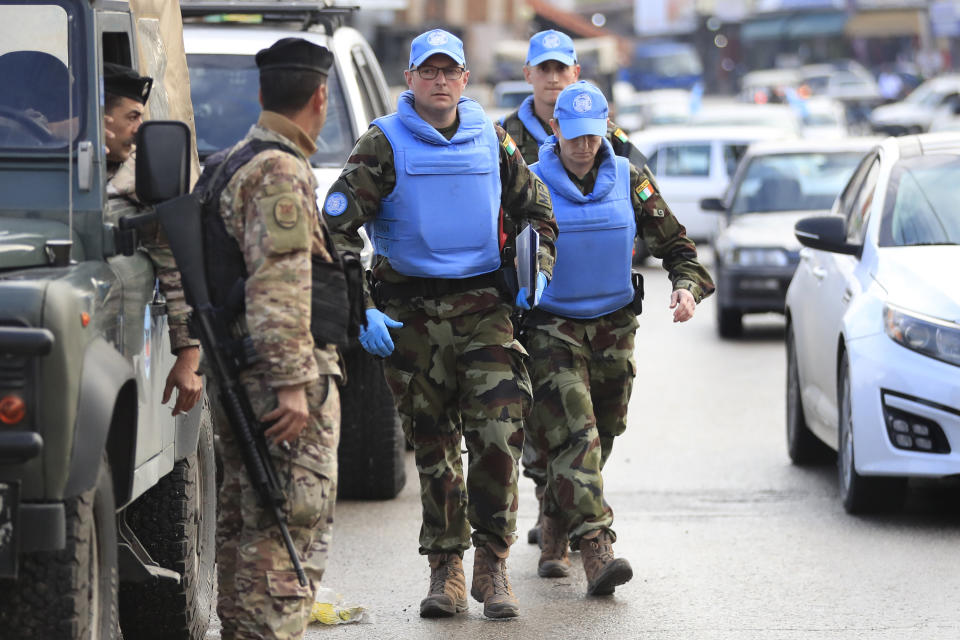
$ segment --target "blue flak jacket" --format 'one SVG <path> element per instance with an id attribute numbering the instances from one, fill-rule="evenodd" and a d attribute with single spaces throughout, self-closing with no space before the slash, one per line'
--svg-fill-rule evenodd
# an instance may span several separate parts
<path id="1" fill-rule="evenodd" d="M 622 308 L 632 302 L 634 293 L 631 277 L 632 254 L 636 232 L 636 221 L 630 197 L 630 165 L 627 159 L 615 156 L 608 140 L 604 137 L 600 151 L 601 162 L 593 192 L 583 195 L 567 174 L 556 151 L 556 137 L 551 135 L 539 149 L 539 161 L 529 167 L 547 184 L 552 197 L 554 213 L 559 229 L 556 246 L 557 256 L 552 279 L 544 292 L 539 308 L 560 316 L 578 319 L 596 318 Z"/>
<path id="2" fill-rule="evenodd" d="M 449 141 L 414 111 L 412 92 L 407 91 L 400 95 L 397 112 L 377 119 L 372 123 L 384 132 L 393 149 L 397 183 L 391 194 L 381 202 L 380 212 L 368 229 L 376 252 L 387 257 L 395 271 L 407 276 L 439 278 L 466 278 L 491 272 L 500 267 L 498 227 L 501 192 L 499 164 L 499 142 L 492 123 L 477 102 L 463 97 L 458 103 L 459 129 Z"/>

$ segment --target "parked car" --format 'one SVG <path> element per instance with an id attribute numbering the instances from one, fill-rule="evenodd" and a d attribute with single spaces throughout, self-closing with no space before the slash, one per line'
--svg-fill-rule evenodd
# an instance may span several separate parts
<path id="1" fill-rule="evenodd" d="M 802 102 L 800 107 L 801 111 L 801 137 L 809 139 L 816 139 L 846 137 L 849 133 L 847 116 L 842 103 L 831 98 L 814 97 Z"/>
<path id="2" fill-rule="evenodd" d="M 821 97 L 836 100 L 843 103 L 849 122 L 859 126 L 865 121 L 871 110 L 883 101 L 878 84 L 871 73 L 858 62 L 851 60 L 837 60 L 829 63 L 805 65 L 801 70 L 801 80 L 800 93 L 806 97 Z"/>
<path id="3" fill-rule="evenodd" d="M 656 177 L 658 186 L 676 216 L 685 227 L 688 236 L 698 241 L 709 241 L 718 228 L 717 216 L 701 210 L 700 201 L 708 197 L 720 197 L 725 193 L 730 179 L 750 143 L 760 140 L 770 140 L 780 138 L 780 130 L 757 127 L 660 127 L 631 135 L 631 141 L 647 158 L 647 164 Z"/>
<path id="4" fill-rule="evenodd" d="M 874 132 L 895 135 L 915 134 L 927 132 L 935 118 L 945 111 L 953 112 L 960 103 L 960 74 L 940 76 L 924 82 L 908 95 L 904 100 L 874 108 L 869 117 L 869 123 Z"/>
<path id="5" fill-rule="evenodd" d="M 692 44 L 669 40 L 655 40 L 638 43 L 634 48 L 628 66 L 622 68 L 620 73 L 621 79 L 628 81 L 639 91 L 645 91 L 661 89 L 689 89 L 702 80 L 703 74 L 703 67 L 696 49 Z"/>
<path id="6" fill-rule="evenodd" d="M 628 132 L 632 134 L 642 129 L 683 124 L 689 119 L 691 111 L 691 92 L 684 89 L 662 89 L 650 91 L 641 91 L 633 93 L 628 99 L 621 101 L 618 107 L 616 120 L 618 125 Z"/>
<path id="7" fill-rule="evenodd" d="M 393 110 L 388 101 L 388 90 L 378 61 L 361 33 L 343 23 L 350 9 L 299 4 L 271 6 L 269 13 L 262 13 L 264 5 L 181 0 L 181 9 L 185 21 L 183 33 L 192 93 L 200 160 L 239 141 L 256 121 L 261 110 L 258 99 L 259 77 L 254 55 L 283 37 L 301 37 L 329 49 L 335 58 L 327 81 L 327 119 L 317 141 L 318 150 L 310 159 L 318 184 L 318 199 L 322 199 L 339 174 L 357 138 L 375 118 Z M 404 439 L 380 362 L 355 344 L 344 352 L 348 384 L 341 391 L 342 420 L 338 496 L 348 498 L 393 498 L 405 484 Z M 253 13 L 259 16 L 259 24 L 235 17 Z M 212 12 L 220 12 L 220 22 L 213 23 L 203 20 Z"/>
<path id="8" fill-rule="evenodd" d="M 960 181 L 960 133 L 889 138 L 866 156 L 835 203 L 830 216 L 803 219 L 796 226 L 796 236 L 803 245 L 800 264 L 786 296 L 787 398 L 786 428 L 789 455 L 794 464 L 803 465 L 818 459 L 823 450 L 837 450 L 841 500 L 846 511 L 853 513 L 895 506 L 902 500 L 908 477 L 939 477 L 960 474 L 960 281 L 954 275 L 960 262 L 960 217 L 956 204 L 956 186 Z"/>
<path id="9" fill-rule="evenodd" d="M 516 110 L 525 99 L 532 94 L 532 86 L 524 80 L 499 81 L 493 88 L 491 106 L 486 110 L 487 114 L 492 120 L 497 121 Z"/>
<path id="10" fill-rule="evenodd" d="M 713 244 L 715 255 L 714 272 L 717 285 L 716 301 L 718 333 L 723 337 L 733 337 L 742 334 L 742 316 L 747 313 L 783 312 L 785 293 L 798 263 L 800 246 L 793 234 L 794 223 L 814 212 L 827 212 L 862 158 L 878 141 L 866 138 L 851 138 L 829 141 L 759 142 L 751 146 L 742 160 L 723 200 L 712 198 L 700 202 L 703 210 L 724 212 L 720 231 Z"/>
<path id="11" fill-rule="evenodd" d="M 726 127 L 735 126 L 760 126 L 780 129 L 784 138 L 796 137 L 800 131 L 800 116 L 794 109 L 786 104 L 756 104 L 721 98 L 703 99 L 702 105 L 690 117 L 688 124 L 695 126 Z"/>

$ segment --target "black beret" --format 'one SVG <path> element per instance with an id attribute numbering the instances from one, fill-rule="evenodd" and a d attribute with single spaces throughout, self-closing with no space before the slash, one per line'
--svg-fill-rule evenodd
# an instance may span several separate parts
<path id="1" fill-rule="evenodd" d="M 104 90 L 108 94 L 129 98 L 145 105 L 149 96 L 153 82 L 152 78 L 140 75 L 130 67 L 113 63 L 104 63 Z"/>
<path id="2" fill-rule="evenodd" d="M 268 48 L 259 51 L 256 55 L 256 63 L 261 71 L 270 70 L 302 70 L 313 71 L 327 75 L 333 59 L 333 55 L 327 48 L 320 46 L 301 38 L 282 38 Z"/>

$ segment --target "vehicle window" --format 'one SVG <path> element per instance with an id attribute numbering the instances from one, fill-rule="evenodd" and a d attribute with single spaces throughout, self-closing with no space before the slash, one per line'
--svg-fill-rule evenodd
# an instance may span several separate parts
<path id="1" fill-rule="evenodd" d="M 725 144 L 723 147 L 724 162 L 727 176 L 732 178 L 741 159 L 745 153 L 748 145 L 744 144 Z"/>
<path id="2" fill-rule="evenodd" d="M 71 56 L 69 7 L 51 3 L 32 3 L 26 4 L 0 5 L 0 148 L 38 150 L 63 147 L 70 138 L 76 139 L 81 133 L 81 69 L 77 67 L 77 56 Z M 74 79 L 74 92 L 69 91 L 71 72 Z"/>
<path id="3" fill-rule="evenodd" d="M 197 135 L 197 147 L 201 160 L 215 152 L 231 146 L 243 138 L 259 117 L 260 107 L 258 99 L 259 77 L 253 55 L 187 54 L 192 98 Z M 347 106 L 336 65 L 333 65 L 327 81 L 327 97 L 328 101 L 326 122 L 317 141 L 318 150 L 310 159 L 313 167 L 341 167 L 346 160 L 355 140 Z"/>
<path id="4" fill-rule="evenodd" d="M 846 233 L 848 242 L 855 244 L 863 244 L 865 232 L 876 191 L 876 185 L 879 174 L 880 166 L 879 160 L 875 160 L 870 166 L 852 206 L 847 213 L 846 222 Z"/>
<path id="5" fill-rule="evenodd" d="M 756 156 L 751 159 L 736 190 L 731 210 L 734 215 L 752 213 L 829 209 L 860 161 L 862 153 L 845 151 L 832 153 L 812 152 Z"/>
<path id="6" fill-rule="evenodd" d="M 387 106 L 378 90 L 377 83 L 370 64 L 363 47 L 357 45 L 352 48 L 351 55 L 355 73 L 358 80 L 366 114 L 368 121 L 387 114 Z"/>
<path id="7" fill-rule="evenodd" d="M 887 196 L 880 231 L 880 246 L 909 246 L 939 244 L 960 244 L 960 214 L 956 206 L 956 186 L 960 178 L 960 158 L 954 155 L 934 154 L 904 159 L 894 167 L 887 190 Z"/>
<path id="8" fill-rule="evenodd" d="M 655 176 L 658 174 L 657 166 L 659 154 L 659 148 L 648 157 L 647 161 L 647 165 L 649 169 L 653 172 Z"/>
<path id="9" fill-rule="evenodd" d="M 680 145 L 664 146 L 659 149 L 660 155 L 658 169 L 658 175 L 680 177 L 704 177 L 709 176 L 710 168 L 710 153 L 711 149 L 709 144 L 697 144 L 693 145 Z"/>

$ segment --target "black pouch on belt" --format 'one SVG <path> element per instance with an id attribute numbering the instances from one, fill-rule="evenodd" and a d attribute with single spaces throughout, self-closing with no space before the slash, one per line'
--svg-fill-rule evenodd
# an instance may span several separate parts
<path id="1" fill-rule="evenodd" d="M 644 286 L 642 273 L 634 272 L 632 274 L 632 282 L 634 290 L 634 297 L 631 305 L 634 312 L 639 316 L 642 312 L 642 303 L 644 296 Z"/>

